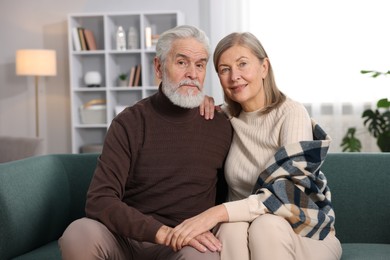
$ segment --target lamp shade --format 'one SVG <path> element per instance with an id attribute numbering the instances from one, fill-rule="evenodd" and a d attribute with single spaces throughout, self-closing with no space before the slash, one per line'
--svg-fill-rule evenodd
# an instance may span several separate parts
<path id="1" fill-rule="evenodd" d="M 17 50 L 16 55 L 16 74 L 19 75 L 42 76 L 54 76 L 57 74 L 56 61 L 56 50 L 30 49 L 24 49 L 22 50 Z"/>

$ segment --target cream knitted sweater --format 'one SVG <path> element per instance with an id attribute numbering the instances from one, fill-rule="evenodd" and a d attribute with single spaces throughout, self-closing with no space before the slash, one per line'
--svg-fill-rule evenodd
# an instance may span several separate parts
<path id="1" fill-rule="evenodd" d="M 231 118 L 231 123 L 234 129 L 234 135 L 225 166 L 225 173 L 227 182 L 229 186 L 228 202 L 224 204 L 228 212 L 230 222 L 239 221 L 252 221 L 258 216 L 267 212 L 267 209 L 259 199 L 257 195 L 251 194 L 259 174 L 265 169 L 266 164 L 272 157 L 279 148 L 287 144 L 295 143 L 301 141 L 308 141 L 313 140 L 311 120 L 306 110 L 303 105 L 288 98 L 285 102 L 278 108 L 267 114 L 262 114 L 262 110 L 251 112 L 246 112 L 242 111 L 238 117 Z"/>

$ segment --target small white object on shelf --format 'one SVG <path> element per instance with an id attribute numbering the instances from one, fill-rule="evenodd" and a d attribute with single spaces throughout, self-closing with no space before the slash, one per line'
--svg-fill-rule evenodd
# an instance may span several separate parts
<path id="1" fill-rule="evenodd" d="M 145 42 L 146 48 L 151 48 L 152 46 L 152 31 L 151 27 L 146 27 L 145 30 Z"/>
<path id="2" fill-rule="evenodd" d="M 134 29 L 136 28 L 132 26 L 129 28 L 128 37 L 128 49 L 137 49 L 139 48 L 138 43 L 138 34 L 136 29 Z"/>
<path id="3" fill-rule="evenodd" d="M 100 72 L 96 71 L 88 71 L 84 76 L 84 82 L 87 87 L 100 87 L 102 80 L 102 78 Z"/>
<path id="4" fill-rule="evenodd" d="M 116 49 L 119 50 L 126 50 L 126 37 L 125 32 L 122 26 L 119 26 L 117 30 L 116 37 Z"/>

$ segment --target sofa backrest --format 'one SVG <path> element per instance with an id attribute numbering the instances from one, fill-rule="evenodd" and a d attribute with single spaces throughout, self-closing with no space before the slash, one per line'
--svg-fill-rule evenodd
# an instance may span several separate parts
<path id="1" fill-rule="evenodd" d="M 32 250 L 59 238 L 69 223 L 75 219 L 84 216 L 85 196 L 98 159 L 96 154 L 76 155 L 44 155 L 0 164 L 0 258 L 8 259 Z"/>
<path id="2" fill-rule="evenodd" d="M 336 234 L 342 243 L 390 243 L 390 153 L 329 153 L 325 161 L 322 170 L 327 177 L 332 196 L 332 202 L 336 216 Z"/>

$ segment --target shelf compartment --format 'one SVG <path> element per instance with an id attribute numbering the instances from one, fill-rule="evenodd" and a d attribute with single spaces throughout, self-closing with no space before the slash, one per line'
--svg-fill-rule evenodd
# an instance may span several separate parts
<path id="1" fill-rule="evenodd" d="M 126 49 L 128 49 L 128 43 L 127 38 L 129 30 L 130 27 L 134 27 L 136 29 L 138 37 L 138 46 L 141 46 L 140 39 L 141 39 L 140 28 L 140 14 L 117 14 L 113 15 L 108 15 L 107 18 L 108 43 L 108 48 L 106 49 L 112 50 L 116 50 L 116 36 L 117 30 L 119 26 L 122 26 L 126 36 Z"/>
<path id="2" fill-rule="evenodd" d="M 71 85 L 73 89 L 84 89 L 88 88 L 84 81 L 84 77 L 87 72 L 92 71 L 96 71 L 100 73 L 102 79 L 100 87 L 106 87 L 105 72 L 105 60 L 104 55 L 98 54 L 88 55 L 84 55 L 74 54 L 71 62 Z"/>
<path id="3" fill-rule="evenodd" d="M 93 34 L 95 39 L 97 50 L 103 50 L 105 49 L 104 38 L 104 17 L 103 15 L 85 14 L 78 14 L 70 16 L 69 21 L 69 29 L 71 32 L 73 28 L 83 27 L 82 28 L 90 30 Z M 73 37 L 71 42 L 72 46 L 73 46 Z M 86 51 L 80 51 L 83 52 L 88 52 Z"/>
<path id="4" fill-rule="evenodd" d="M 101 100 L 106 101 L 106 93 L 101 91 L 97 91 L 93 92 L 94 91 L 87 91 L 83 92 L 79 91 L 81 92 L 75 92 L 72 94 L 72 98 L 73 106 L 72 104 L 73 125 L 84 126 L 88 126 L 88 124 L 82 124 L 80 110 L 82 106 L 89 102 L 93 100 Z M 104 123 L 107 124 L 107 122 Z"/>
<path id="5" fill-rule="evenodd" d="M 118 110 L 122 110 L 123 108 L 128 107 L 133 105 L 143 98 L 142 88 L 141 87 L 135 88 L 137 87 L 133 87 L 126 91 L 127 90 L 120 90 L 110 91 L 109 93 L 109 97 L 110 101 L 107 107 L 109 120 L 112 120 L 118 114 Z"/>
<path id="6" fill-rule="evenodd" d="M 109 77 L 108 82 L 108 86 L 111 87 L 118 86 L 118 76 L 122 73 L 128 74 L 127 75 L 127 85 L 129 82 L 130 72 L 132 68 L 140 64 L 141 64 L 141 54 L 139 53 L 131 53 L 125 52 L 123 53 L 115 53 L 109 54 L 108 59 L 108 63 L 109 69 L 108 73 Z M 140 82 L 142 82 L 142 67 L 141 70 L 141 78 Z"/>

